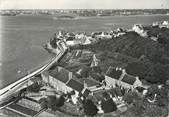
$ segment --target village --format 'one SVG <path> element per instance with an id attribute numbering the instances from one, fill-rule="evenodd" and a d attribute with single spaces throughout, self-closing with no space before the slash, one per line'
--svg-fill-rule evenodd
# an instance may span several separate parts
<path id="1" fill-rule="evenodd" d="M 44 45 L 45 49 L 52 54 L 56 55 L 64 48 L 68 48 L 66 53 L 59 62 L 55 64 L 48 70 L 44 72 L 40 75 L 30 81 L 30 85 L 26 88 L 23 89 L 20 93 L 20 97 L 24 97 L 17 102 L 18 105 L 21 105 L 26 108 L 30 108 L 36 112 L 32 112 L 33 117 L 34 115 L 40 116 L 45 114 L 56 114 L 55 111 L 60 111 L 66 113 L 71 116 L 89 116 L 102 115 L 107 113 L 115 116 L 120 113 L 124 113 L 129 108 L 135 104 L 135 101 L 142 99 L 146 100 L 146 103 L 153 105 L 158 103 L 158 98 L 160 94 L 161 90 L 164 90 L 165 86 L 161 84 L 154 86 L 149 85 L 144 83 L 140 80 L 139 76 L 135 76 L 128 73 L 125 68 L 118 66 L 113 66 L 109 65 L 103 70 L 101 66 L 103 64 L 100 59 L 99 55 L 91 51 L 84 49 L 85 50 L 79 49 L 79 46 L 84 46 L 93 44 L 98 42 L 101 40 L 109 40 L 117 38 L 130 32 L 135 32 L 142 37 L 150 37 L 153 41 L 157 41 L 158 35 L 154 36 L 148 35 L 145 27 L 139 24 L 135 24 L 131 30 L 126 30 L 119 28 L 116 30 L 108 32 L 92 32 L 91 35 L 84 33 L 86 32 L 78 33 L 69 33 L 64 31 L 60 31 L 54 35 L 46 45 Z M 169 24 L 168 21 L 165 21 L 161 23 L 153 23 L 151 27 L 157 27 L 162 28 L 164 27 L 169 28 Z M 152 87 L 159 91 L 160 92 L 152 92 Z"/>
<path id="2" fill-rule="evenodd" d="M 33 117 L 34 115 L 41 116 L 47 114 L 56 114 L 55 111 L 63 112 L 70 116 L 102 116 L 108 114 L 115 116 L 121 113 L 125 113 L 129 108 L 134 107 L 139 110 L 141 107 L 141 105 L 137 105 L 136 101 L 146 101 L 146 105 L 155 105 L 160 102 L 158 99 L 165 87 L 163 84 L 153 85 L 143 83 L 139 76 L 135 76 L 128 73 L 126 69 L 120 66 L 105 65 L 107 66 L 103 70 L 101 59 L 98 54 L 93 52 L 86 49 L 80 49 L 86 46 L 91 45 L 96 43 L 102 40 L 108 40 L 115 39 L 128 33 L 133 32 L 137 33 L 138 35 L 142 37 L 151 39 L 153 41 L 157 41 L 159 35 L 152 35 L 154 36 L 148 34 L 145 27 L 139 24 L 135 24 L 132 29 L 128 30 L 119 28 L 116 30 L 108 32 L 93 32 L 90 34 L 86 34 L 85 32 L 79 33 L 60 31 L 54 35 L 44 47 L 49 53 L 56 55 L 64 48 L 68 48 L 65 55 L 61 58 L 59 62 L 53 65 L 49 70 L 45 71 L 40 75 L 30 81 L 29 87 L 23 89 L 20 94 L 20 97 L 24 97 L 16 103 L 23 106 L 23 107 L 30 108 L 35 111 L 39 112 L 43 111 L 42 113 L 36 114 L 33 113 Z M 165 21 L 161 23 L 154 23 L 150 26 L 155 27 L 164 28 L 169 28 L 169 21 Z M 152 92 L 153 88 L 155 88 L 157 92 Z M 119 55 L 115 55 L 116 58 Z"/>

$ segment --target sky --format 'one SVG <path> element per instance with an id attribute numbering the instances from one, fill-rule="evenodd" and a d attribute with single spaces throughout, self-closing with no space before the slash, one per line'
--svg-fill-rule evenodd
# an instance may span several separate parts
<path id="1" fill-rule="evenodd" d="M 162 9 L 169 9 L 169 0 L 0 0 L 0 9 Z"/>

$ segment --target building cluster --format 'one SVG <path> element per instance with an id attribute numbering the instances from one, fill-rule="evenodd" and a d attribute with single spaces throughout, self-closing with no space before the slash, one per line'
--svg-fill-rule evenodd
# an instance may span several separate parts
<path id="1" fill-rule="evenodd" d="M 152 23 L 152 25 L 148 27 L 144 26 L 140 24 L 135 24 L 132 29 L 131 31 L 133 31 L 140 35 L 142 37 L 148 38 L 146 37 L 148 37 L 152 40 L 157 41 L 159 37 L 158 33 L 155 37 L 155 35 L 150 35 L 148 34 L 149 30 L 153 30 L 148 28 L 169 28 L 169 21 L 162 21 L 160 22 L 156 22 Z"/>
<path id="2" fill-rule="evenodd" d="M 87 34 L 84 32 L 79 33 L 71 32 L 59 31 L 57 35 L 57 33 L 54 34 L 54 38 L 53 36 L 50 41 L 51 48 L 56 48 L 56 44 L 58 40 L 64 40 L 68 46 L 82 45 L 86 45 L 91 44 L 97 42 L 101 40 L 112 39 L 119 37 L 126 34 L 131 31 L 133 31 L 135 32 L 142 37 L 146 38 L 148 37 L 153 40 L 156 41 L 157 41 L 158 37 L 153 37 L 153 36 L 148 34 L 149 29 L 146 27 L 140 24 L 135 24 L 132 28 L 132 29 L 127 30 L 120 28 L 107 32 L 92 32 L 91 34 Z M 152 27 L 167 28 L 169 28 L 169 23 L 168 21 L 165 21 L 161 22 L 156 22 L 152 24 Z"/>
<path id="3" fill-rule="evenodd" d="M 166 27 L 164 28 L 169 28 L 169 21 L 164 21 L 160 22 L 155 22 L 151 25 L 154 27 L 158 27 L 161 28 Z"/>
<path id="4" fill-rule="evenodd" d="M 76 104 L 81 100 L 91 99 L 95 104 L 99 110 L 98 113 L 105 113 L 115 111 L 119 106 L 120 109 L 120 106 L 124 105 L 124 100 L 123 102 L 122 96 L 120 96 L 114 92 L 110 90 L 117 87 L 121 87 L 122 90 L 126 90 L 126 91 L 130 90 L 135 91 L 137 87 L 143 87 L 141 82 L 138 77 L 133 76 L 126 73 L 124 69 L 120 68 L 115 68 L 110 66 L 105 74 L 100 71 L 101 70 L 99 66 L 99 59 L 95 56 L 97 55 L 93 54 L 92 59 L 89 66 L 90 66 L 89 69 L 83 66 L 81 67 L 76 66 L 75 70 L 71 70 L 74 68 L 68 68 L 70 67 L 65 68 L 60 66 L 56 66 L 43 73 L 42 74 L 42 78 L 44 82 L 52 87 L 58 91 L 63 93 L 66 94 L 72 94 L 66 99 Z M 84 54 L 79 51 L 75 53 L 76 57 L 81 55 Z M 108 110 L 106 110 L 110 107 L 116 107 Z M 88 73 L 92 71 L 92 74 Z"/>
<path id="5" fill-rule="evenodd" d="M 54 35 L 50 40 L 50 43 L 47 44 L 47 48 L 53 49 L 51 48 L 57 48 L 57 44 L 59 40 L 63 40 L 68 46 L 83 45 L 86 45 L 91 44 L 97 42 L 101 40 L 107 39 L 111 39 L 116 38 L 123 35 L 127 33 L 127 31 L 123 29 L 119 28 L 116 30 L 115 30 L 108 32 L 93 32 L 90 34 L 86 34 L 85 32 L 77 33 L 72 32 L 72 33 L 67 32 L 63 31 L 59 31 L 58 34 L 56 32 Z"/>
<path id="6" fill-rule="evenodd" d="M 148 37 L 147 32 L 141 24 L 135 24 L 132 28 L 132 30 L 138 34 L 143 37 L 147 37 L 147 35 Z"/>

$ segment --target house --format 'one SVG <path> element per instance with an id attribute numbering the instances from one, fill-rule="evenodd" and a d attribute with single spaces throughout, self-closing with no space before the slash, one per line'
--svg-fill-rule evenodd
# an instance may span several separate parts
<path id="1" fill-rule="evenodd" d="M 92 37 L 90 37 L 86 36 L 84 39 L 83 43 L 81 44 L 83 45 L 87 45 L 92 43 Z"/>
<path id="2" fill-rule="evenodd" d="M 87 45 L 92 43 L 91 39 L 92 41 L 92 38 L 85 36 L 83 37 L 79 37 L 73 40 L 67 40 L 66 43 L 68 46 L 71 46 L 80 45 L 78 44 L 83 45 Z"/>
<path id="3" fill-rule="evenodd" d="M 100 89 L 102 90 L 95 91 L 91 93 L 88 97 L 88 99 L 92 100 L 92 102 L 96 104 L 98 109 L 99 109 L 98 113 L 109 113 L 117 110 L 117 106 L 115 105 L 117 105 L 114 101 L 113 97 L 111 97 L 108 91 L 110 90 Z"/>
<path id="4" fill-rule="evenodd" d="M 137 33 L 141 36 L 143 37 L 147 37 L 147 33 L 144 29 L 142 25 L 138 24 L 135 24 L 132 29 L 133 31 Z"/>
<path id="5" fill-rule="evenodd" d="M 66 94 L 73 91 L 75 92 L 75 94 L 71 96 L 72 100 L 72 101 L 75 105 L 77 102 L 77 97 L 78 99 L 79 95 L 83 95 L 83 92 L 85 92 L 85 90 L 88 90 L 84 88 L 84 84 L 83 84 L 76 79 L 76 76 L 73 75 L 72 72 L 70 72 L 67 70 L 63 68 L 58 66 L 59 67 L 53 68 L 55 69 L 50 70 L 47 72 L 42 74 L 42 78 L 44 82 L 45 82 L 54 88 L 58 91 L 60 91 Z"/>
<path id="6" fill-rule="evenodd" d="M 153 22 L 152 26 L 154 27 L 158 27 L 160 24 L 160 22 Z"/>
<path id="7" fill-rule="evenodd" d="M 98 39 L 112 39 L 112 35 L 111 35 L 106 32 L 100 32 L 96 33 L 93 33 L 94 37 Z"/>
<path id="8" fill-rule="evenodd" d="M 108 87 L 116 87 L 116 85 L 129 89 L 135 89 L 136 87 L 140 87 L 142 86 L 142 82 L 140 81 L 138 77 L 133 76 L 126 73 L 125 69 L 117 68 L 109 67 L 109 68 L 106 73 L 105 77 L 105 81 Z"/>
<path id="9" fill-rule="evenodd" d="M 110 35 L 111 35 L 116 38 L 117 37 L 121 36 L 125 34 L 126 34 L 126 30 L 122 29 L 123 28 L 119 28 L 116 30 L 110 31 Z"/>
<path id="10" fill-rule="evenodd" d="M 125 74 L 121 81 L 123 81 L 118 83 L 122 86 L 125 86 L 125 88 L 134 89 L 137 87 L 141 87 L 142 86 L 142 82 L 138 79 L 140 78 L 127 74 Z"/>
<path id="11" fill-rule="evenodd" d="M 49 84 L 56 89 L 65 93 L 72 91 L 72 88 L 71 88 L 67 86 L 66 85 L 73 76 L 72 77 L 72 72 L 70 72 L 67 70 L 61 67 L 57 67 L 53 69 L 48 71 L 49 72 L 46 72 L 42 73 L 42 78 L 45 83 Z"/>
<path id="12" fill-rule="evenodd" d="M 160 27 L 162 28 L 163 27 L 169 28 L 169 21 L 163 21 Z"/>
<path id="13" fill-rule="evenodd" d="M 123 72 L 122 71 L 121 69 L 117 68 L 109 67 L 106 73 L 105 77 L 105 81 L 108 87 L 116 87 L 116 85 L 118 81 L 121 77 Z"/>

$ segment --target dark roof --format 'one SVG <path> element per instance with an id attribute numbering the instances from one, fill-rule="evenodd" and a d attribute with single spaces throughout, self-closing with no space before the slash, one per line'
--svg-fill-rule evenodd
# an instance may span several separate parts
<path id="1" fill-rule="evenodd" d="M 85 82 L 86 83 L 88 87 L 96 86 L 100 84 L 99 82 L 93 79 L 85 78 L 81 79 L 78 80 L 83 84 Z"/>
<path id="2" fill-rule="evenodd" d="M 133 85 L 136 80 L 137 79 L 133 76 L 126 74 L 125 74 L 122 80 L 122 81 L 131 85 Z"/>
<path id="3" fill-rule="evenodd" d="M 17 112 L 19 112 L 25 115 L 30 116 L 35 116 L 38 112 L 33 110 L 29 108 L 24 107 L 18 104 L 12 104 L 8 106 L 10 108 L 16 111 Z"/>
<path id="4" fill-rule="evenodd" d="M 54 69 L 50 71 L 49 70 L 49 75 L 53 77 L 54 78 L 55 78 L 60 81 L 66 83 L 69 79 L 69 71 L 65 70 L 67 69 L 62 69 L 58 72 L 57 68 Z"/>
<path id="5" fill-rule="evenodd" d="M 78 81 L 74 79 L 71 79 L 66 85 L 79 92 L 81 92 L 84 88 L 84 84 L 83 84 Z"/>
<path id="6" fill-rule="evenodd" d="M 143 87 L 136 87 L 136 89 L 138 92 L 142 92 L 146 89 Z"/>
<path id="7" fill-rule="evenodd" d="M 122 73 L 122 71 L 121 70 L 117 70 L 114 68 L 110 67 L 106 73 L 107 76 L 117 79 L 119 79 Z"/>
<path id="8" fill-rule="evenodd" d="M 85 97 L 89 97 L 87 96 L 89 95 L 91 91 L 87 89 L 86 88 L 82 95 Z"/>

